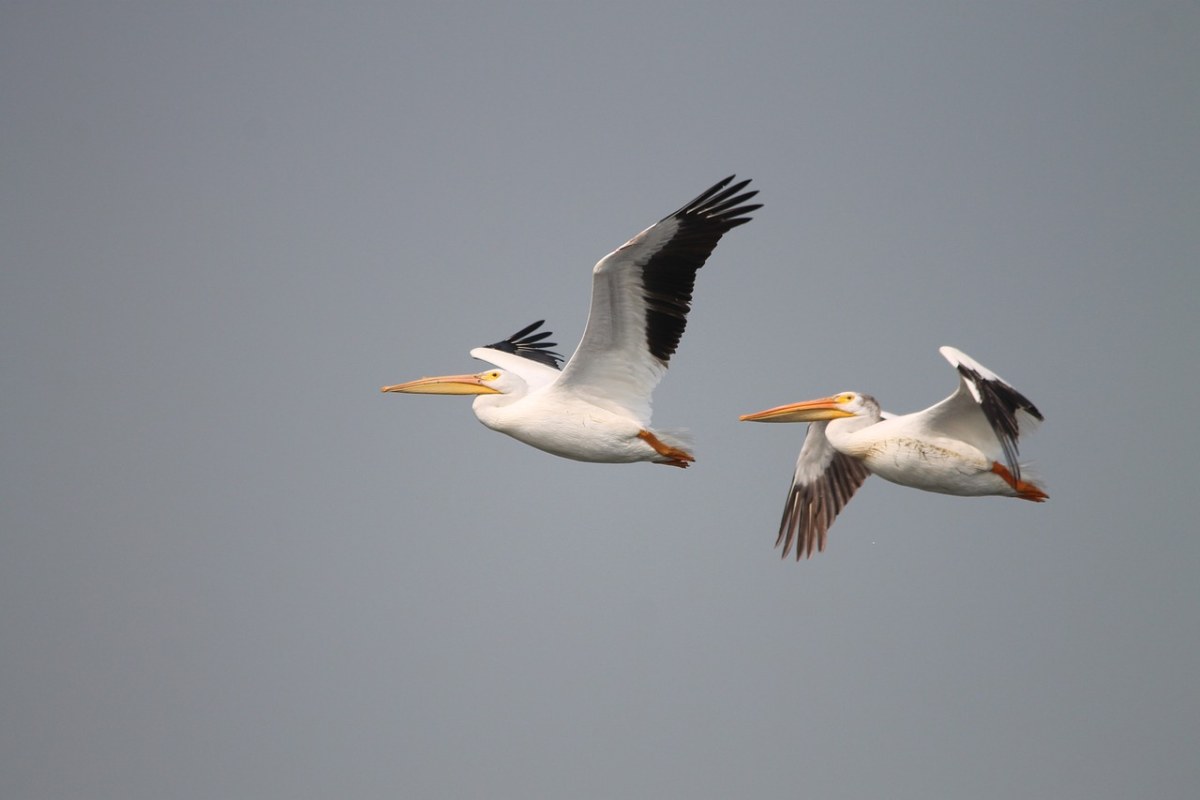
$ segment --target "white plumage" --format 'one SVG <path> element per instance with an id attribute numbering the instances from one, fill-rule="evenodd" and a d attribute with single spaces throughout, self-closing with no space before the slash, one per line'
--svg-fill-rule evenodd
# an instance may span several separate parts
<path id="1" fill-rule="evenodd" d="M 1017 444 L 1019 435 L 1030 431 L 1043 417 L 1036 407 L 1003 379 L 953 347 L 942 347 L 939 352 L 959 371 L 959 386 L 951 396 L 922 411 L 899 416 L 883 412 L 874 397 L 853 392 L 785 405 L 741 417 L 743 421 L 811 423 L 796 465 L 776 542 L 785 558 L 795 542 L 797 559 L 824 549 L 828 528 L 868 475 L 876 474 L 894 483 L 927 491 L 964 496 L 1003 495 L 1039 502 L 1048 498 L 1041 487 L 1022 479 Z"/>
<path id="2" fill-rule="evenodd" d="M 650 429 L 652 391 L 662 377 L 684 331 L 697 270 L 702 267 L 724 233 L 751 220 L 748 215 L 762 205 L 746 203 L 758 192 L 743 192 L 749 180 L 734 183 L 731 175 L 600 260 L 594 267 L 591 308 L 584 334 L 573 356 L 560 371 L 561 356 L 550 350 L 549 332 L 533 333 L 543 322 L 537 322 L 500 342 L 472 350 L 470 355 L 499 367 L 482 373 L 428 378 L 383 388 L 385 392 L 477 395 L 472 408 L 482 424 L 544 451 L 574 460 L 615 463 L 647 461 L 685 467 L 695 459 L 684 436 Z"/>

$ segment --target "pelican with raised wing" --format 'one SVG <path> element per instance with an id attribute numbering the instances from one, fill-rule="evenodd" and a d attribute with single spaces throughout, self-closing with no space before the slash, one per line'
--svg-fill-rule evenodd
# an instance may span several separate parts
<path id="1" fill-rule="evenodd" d="M 954 347 L 941 347 L 939 351 L 959 372 L 959 386 L 953 394 L 926 410 L 899 416 L 883 412 L 874 397 L 854 392 L 776 407 L 740 417 L 742 421 L 811 423 L 797 462 L 775 545 L 781 546 L 785 558 L 795 543 L 797 560 L 824 549 L 828 527 L 871 473 L 898 484 L 937 493 L 967 496 L 1000 495 L 1041 502 L 1048 497 L 1041 487 L 1023 479 L 1018 456 L 1018 436 L 1033 429 L 1044 417 L 1030 401 L 1001 378 Z"/>
<path id="2" fill-rule="evenodd" d="M 422 379 L 383 388 L 384 392 L 476 395 L 472 410 L 484 425 L 554 455 L 581 461 L 615 463 L 647 461 L 685 468 L 695 459 L 684 434 L 650 428 L 652 391 L 662 377 L 684 331 L 696 275 L 726 231 L 750 221 L 750 214 L 762 205 L 748 203 L 758 192 L 745 190 L 749 180 L 734 183 L 731 175 L 600 260 L 593 269 L 591 308 L 581 343 L 565 366 L 547 339 L 550 332 L 533 333 L 542 323 L 538 322 L 497 343 L 472 350 L 471 355 L 498 368 L 478 373 Z"/>

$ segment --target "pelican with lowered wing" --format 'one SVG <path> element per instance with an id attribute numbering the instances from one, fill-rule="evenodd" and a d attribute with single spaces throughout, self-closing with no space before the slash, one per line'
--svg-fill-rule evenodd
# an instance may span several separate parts
<path id="1" fill-rule="evenodd" d="M 777 407 L 740 417 L 743 421 L 770 422 L 810 422 L 796 466 L 776 541 L 785 558 L 795 543 L 797 560 L 823 550 L 829 525 L 871 473 L 898 484 L 932 492 L 965 496 L 1000 495 L 1041 502 L 1049 497 L 1041 487 L 1023 478 L 1017 444 L 1019 435 L 1033 429 L 1043 418 L 1041 412 L 1023 395 L 990 370 L 953 347 L 941 347 L 940 352 L 959 372 L 959 386 L 953 394 L 928 409 L 905 415 L 887 414 L 872 396 L 853 392 Z"/>

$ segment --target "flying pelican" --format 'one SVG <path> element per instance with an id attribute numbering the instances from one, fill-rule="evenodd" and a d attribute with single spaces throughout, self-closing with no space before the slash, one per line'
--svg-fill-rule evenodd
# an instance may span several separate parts
<path id="1" fill-rule="evenodd" d="M 944 346 L 938 351 L 959 371 L 958 389 L 946 399 L 922 411 L 900 416 L 883 412 L 873 396 L 853 392 L 777 407 L 739 417 L 743 421 L 772 422 L 811 422 L 796 464 L 776 543 L 785 558 L 796 541 L 796 558 L 810 557 L 814 547 L 823 552 L 829 525 L 871 473 L 898 484 L 937 493 L 967 496 L 1000 495 L 1041 502 L 1049 497 L 1041 488 L 1022 479 L 1017 442 L 1020 433 L 1030 431 L 1044 417 L 1031 402 L 1000 377 L 955 348 Z"/>
<path id="2" fill-rule="evenodd" d="M 696 275 L 725 232 L 747 222 L 760 204 L 746 204 L 758 191 L 743 192 L 750 180 L 734 183 L 731 175 L 600 260 L 594 267 L 590 313 L 581 342 L 564 368 L 561 355 L 550 350 L 549 331 L 534 334 L 541 320 L 497 343 L 469 351 L 471 356 L 499 367 L 479 373 L 425 378 L 382 388 L 383 392 L 474 395 L 473 412 L 484 425 L 554 455 L 581 461 L 615 463 L 647 461 L 685 468 L 694 460 L 685 434 L 650 428 L 652 391 L 662 377 L 684 331 Z"/>

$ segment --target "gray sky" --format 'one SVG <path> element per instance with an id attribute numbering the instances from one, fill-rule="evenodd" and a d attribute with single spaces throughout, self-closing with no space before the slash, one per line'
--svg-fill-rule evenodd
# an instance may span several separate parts
<path id="1" fill-rule="evenodd" d="M 1194 797 L 1200 784 L 1200 597 L 1195 505 L 1200 208 L 1200 13 L 1195 3 L 972 3 L 670 4 L 501 5 L 9 3 L 0 8 L 0 338 L 3 433 L 0 474 L 0 797 L 28 800 L 78 798 L 1063 798 Z M 693 469 L 579 464 L 550 457 L 481 427 L 464 399 L 380 395 L 379 385 L 477 367 L 466 352 L 543 317 L 568 354 L 584 328 L 592 263 L 634 233 L 731 172 L 753 179 L 765 208 L 724 240 L 699 276 L 690 327 L 656 398 L 656 425 L 692 429 L 699 459 Z M 806 563 L 781 562 L 771 544 L 803 426 L 739 425 L 738 414 L 848 388 L 873 393 L 895 412 L 924 408 L 956 385 L 936 346 L 953 344 L 1013 382 L 1048 418 L 1022 445 L 1051 492 L 1048 504 L 926 495 L 871 479 L 835 524 L 826 554 Z"/>

